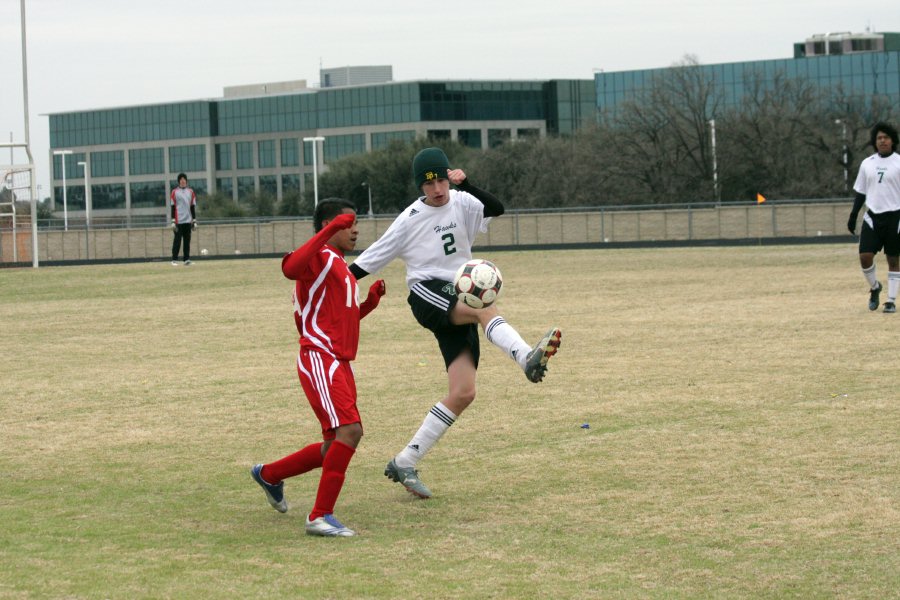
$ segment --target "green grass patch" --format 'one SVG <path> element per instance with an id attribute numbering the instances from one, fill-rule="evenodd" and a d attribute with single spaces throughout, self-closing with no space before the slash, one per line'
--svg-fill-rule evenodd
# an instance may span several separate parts
<path id="1" fill-rule="evenodd" d="M 430 501 L 415 500 L 381 474 L 388 459 L 400 450 L 447 387 L 442 362 L 432 335 L 415 324 L 407 305 L 402 265 L 387 269 L 388 296 L 364 324 L 356 370 L 365 434 L 335 512 L 359 537 L 335 540 L 305 537 L 302 522 L 313 501 L 318 475 L 309 473 L 285 484 L 291 512 L 275 513 L 248 475 L 251 464 L 273 460 L 319 438 L 318 426 L 297 382 L 290 282 L 281 277 L 278 259 L 198 261 L 192 269 L 157 263 L 0 271 L 0 353 L 5 357 L 0 392 L 0 598 L 627 598 L 893 598 L 900 587 L 900 409 L 896 396 L 900 317 L 869 311 L 854 247 L 817 246 L 505 252 L 491 254 L 506 276 L 500 312 L 531 342 L 553 324 L 563 329 L 563 345 L 544 382 L 533 386 L 503 354 L 483 339 L 478 398 L 419 467 L 423 479 L 436 494 Z"/>

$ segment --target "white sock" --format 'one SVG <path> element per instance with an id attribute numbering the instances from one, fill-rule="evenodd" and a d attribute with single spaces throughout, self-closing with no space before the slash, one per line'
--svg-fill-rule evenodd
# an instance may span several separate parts
<path id="1" fill-rule="evenodd" d="M 485 329 L 485 334 L 488 340 L 505 352 L 508 356 L 514 360 L 524 369 L 526 357 L 531 348 L 514 328 L 505 321 L 502 316 L 497 316 L 488 323 Z"/>
<path id="2" fill-rule="evenodd" d="M 872 266 L 866 269 L 862 269 L 863 274 L 869 284 L 871 289 L 875 288 L 878 283 L 876 273 L 876 266 L 874 263 Z"/>
<path id="3" fill-rule="evenodd" d="M 437 442 L 455 421 L 457 416 L 439 402 L 432 408 L 420 427 L 409 443 L 395 458 L 395 464 L 400 468 L 414 467 Z"/>
<path id="4" fill-rule="evenodd" d="M 894 271 L 888 271 L 888 301 L 892 302 L 896 301 L 897 294 L 900 289 L 900 272 Z"/>

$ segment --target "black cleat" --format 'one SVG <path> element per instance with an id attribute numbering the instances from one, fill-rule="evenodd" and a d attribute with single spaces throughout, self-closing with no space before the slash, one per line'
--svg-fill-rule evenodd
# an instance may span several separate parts
<path id="1" fill-rule="evenodd" d="M 870 290 L 870 297 L 868 307 L 870 311 L 876 311 L 879 305 L 879 300 L 880 294 L 883 288 L 881 282 L 876 282 L 876 286 Z"/>

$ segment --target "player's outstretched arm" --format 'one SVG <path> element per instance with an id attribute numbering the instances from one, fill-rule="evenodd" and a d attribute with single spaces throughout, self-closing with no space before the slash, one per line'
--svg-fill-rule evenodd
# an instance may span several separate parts
<path id="1" fill-rule="evenodd" d="M 360 319 L 362 319 L 378 306 L 380 299 L 386 294 L 386 286 L 384 280 L 380 279 L 373 283 L 369 290 L 366 300 L 360 305 Z"/>
<path id="2" fill-rule="evenodd" d="M 332 220 L 304 244 L 292 252 L 285 255 L 282 261 L 282 271 L 285 277 L 295 280 L 300 278 L 310 261 L 321 248 L 338 230 L 351 228 L 356 218 L 356 214 L 340 214 Z"/>

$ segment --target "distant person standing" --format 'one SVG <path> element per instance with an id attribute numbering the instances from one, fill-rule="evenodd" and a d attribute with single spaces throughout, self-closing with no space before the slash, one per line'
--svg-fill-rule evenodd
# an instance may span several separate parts
<path id="1" fill-rule="evenodd" d="M 888 298 L 884 304 L 883 313 L 896 313 L 896 300 L 900 285 L 900 156 L 896 152 L 898 145 L 898 131 L 887 123 L 879 122 L 871 129 L 870 142 L 877 152 L 862 161 L 854 186 L 856 196 L 848 222 L 849 232 L 855 233 L 858 214 L 864 203 L 867 208 L 860 231 L 859 244 L 859 259 L 863 274 L 870 286 L 869 310 L 874 311 L 879 307 L 879 297 L 883 287 L 876 275 L 875 256 L 883 248 L 888 265 Z"/>
<path id="2" fill-rule="evenodd" d="M 178 187 L 172 190 L 169 202 L 171 217 L 171 224 L 174 234 L 174 239 L 172 249 L 172 265 L 176 267 L 180 250 L 183 240 L 183 251 L 184 265 L 191 265 L 190 254 L 191 233 L 197 228 L 196 213 L 196 196 L 192 188 L 188 187 L 187 175 L 181 172 L 178 176 Z"/>

